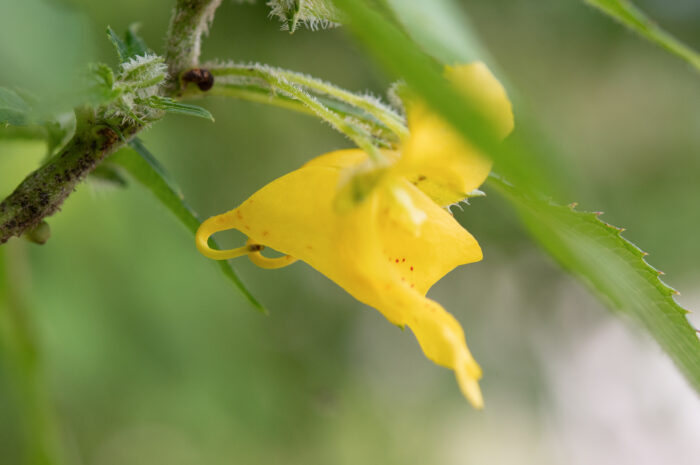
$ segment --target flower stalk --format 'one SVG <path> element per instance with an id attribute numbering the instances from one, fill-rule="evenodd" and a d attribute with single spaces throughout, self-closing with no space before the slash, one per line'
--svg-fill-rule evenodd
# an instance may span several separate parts
<path id="1" fill-rule="evenodd" d="M 221 4 L 221 0 L 178 0 L 172 15 L 166 39 L 166 46 L 165 59 L 171 79 L 169 87 L 174 90 L 179 86 L 176 78 L 183 70 L 197 66 L 201 50 L 201 37 L 208 32 L 208 28 L 213 20 L 216 9 Z"/>
<path id="2" fill-rule="evenodd" d="M 366 151 L 377 165 L 383 163 L 383 158 L 377 147 L 378 143 L 372 127 L 350 115 L 342 115 L 329 107 L 318 97 L 326 97 L 359 110 L 371 118 L 375 120 L 393 134 L 395 140 L 406 136 L 408 132 L 403 117 L 373 97 L 357 95 L 320 80 L 302 74 L 261 65 L 244 65 L 214 66 L 210 68 L 213 75 L 223 79 L 216 80 L 230 85 L 244 87 L 255 85 L 259 88 L 269 87 L 271 94 L 279 93 L 298 102 L 352 140 L 359 147 Z"/>

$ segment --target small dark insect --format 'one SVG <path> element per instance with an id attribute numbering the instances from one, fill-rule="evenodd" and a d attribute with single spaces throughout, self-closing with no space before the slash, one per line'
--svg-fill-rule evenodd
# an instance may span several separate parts
<path id="1" fill-rule="evenodd" d="M 194 68 L 184 72 L 181 76 L 182 81 L 186 83 L 192 82 L 196 84 L 200 90 L 205 91 L 211 89 L 214 83 L 214 77 L 210 71 L 206 69 L 200 68 Z"/>

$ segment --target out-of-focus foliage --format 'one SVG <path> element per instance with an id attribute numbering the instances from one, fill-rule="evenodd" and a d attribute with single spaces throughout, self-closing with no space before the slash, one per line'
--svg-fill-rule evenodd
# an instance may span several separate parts
<path id="1" fill-rule="evenodd" d="M 685 316 L 686 312 L 673 299 L 674 291 L 660 281 L 657 270 L 647 265 L 642 258 L 642 252 L 618 234 L 611 234 L 612 228 L 600 222 L 590 221 L 596 215 L 570 212 L 558 205 L 538 199 L 539 192 L 547 190 L 547 179 L 537 176 L 538 171 L 555 173 L 544 165 L 546 159 L 531 157 L 532 150 L 521 143 L 511 144 L 509 150 L 501 151 L 495 159 L 494 171 L 506 173 L 507 198 L 514 203 L 535 239 L 565 268 L 593 287 L 613 308 L 638 320 L 671 356 L 696 389 L 700 390 L 700 340 Z M 474 140 L 473 133 L 483 127 L 484 116 L 472 102 L 465 102 L 445 83 L 441 83 L 440 75 L 432 75 L 428 60 L 412 50 L 412 44 L 389 23 L 355 0 L 335 0 L 344 7 L 356 35 L 390 69 L 402 76 L 437 110 L 470 141 Z M 410 3 L 395 6 L 397 16 L 402 17 L 402 11 L 413 6 L 415 13 L 407 15 L 411 30 L 421 31 L 418 35 L 427 39 L 436 25 L 428 22 L 419 22 L 414 19 L 418 11 L 431 9 L 432 4 L 414 5 Z M 448 49 L 451 44 L 433 34 L 433 42 L 438 42 Z M 481 138 L 476 147 L 491 147 L 491 141 Z M 449 25 L 455 16 L 436 14 L 435 18 L 444 18 Z M 457 6 L 446 0 L 437 4 Z M 456 48 L 453 57 L 465 53 Z M 443 91 L 434 91 L 442 86 Z M 465 22 L 463 29 L 469 28 Z"/>

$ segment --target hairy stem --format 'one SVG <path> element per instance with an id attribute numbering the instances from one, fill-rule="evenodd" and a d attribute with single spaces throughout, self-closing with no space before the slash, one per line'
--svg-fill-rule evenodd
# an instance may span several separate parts
<path id="1" fill-rule="evenodd" d="M 183 70 L 197 66 L 201 49 L 201 41 L 202 35 L 208 32 L 208 28 L 214 17 L 215 12 L 222 0 L 178 0 L 172 15 L 166 40 L 165 58 L 170 78 L 169 88 L 176 91 L 179 86 L 179 75 Z"/>
<path id="2" fill-rule="evenodd" d="M 371 102 L 367 99 L 306 76 L 260 65 L 240 66 L 233 66 L 211 67 L 211 71 L 214 76 L 243 78 L 242 85 L 250 85 L 245 79 L 253 79 L 269 86 L 272 92 L 279 92 L 301 103 L 311 111 L 348 137 L 361 148 L 366 151 L 375 162 L 381 162 L 383 158 L 376 145 L 372 134 L 358 121 L 352 117 L 344 116 L 333 111 L 315 96 L 308 92 L 304 88 L 336 99 L 341 102 L 360 108 L 396 134 L 400 136 L 407 132 L 403 122 L 402 118 L 389 109 L 375 102 Z"/>
<path id="3" fill-rule="evenodd" d="M 268 87 L 224 82 L 217 81 L 214 85 L 206 94 L 250 101 L 283 108 L 305 114 L 316 116 L 316 113 L 302 102 L 294 98 L 275 92 Z M 342 118 L 353 118 L 368 128 L 374 137 L 375 143 L 384 148 L 394 148 L 399 141 L 398 135 L 377 119 L 346 104 L 332 99 L 326 99 L 322 97 L 317 97 L 322 104 Z M 189 98 L 205 94 L 202 92 L 192 93 L 188 91 L 185 95 Z"/>
<path id="4" fill-rule="evenodd" d="M 375 99 L 365 96 L 357 95 L 334 85 L 307 75 L 283 70 L 278 71 L 282 77 L 293 83 L 348 103 L 363 110 L 379 120 L 398 136 L 404 137 L 408 135 L 408 130 L 406 127 L 404 119 L 392 110 Z"/>
<path id="5" fill-rule="evenodd" d="M 13 236 L 19 236 L 39 225 L 44 218 L 55 213 L 81 180 L 85 178 L 107 156 L 121 147 L 132 137 L 143 129 L 144 125 L 130 121 L 114 121 L 105 117 L 104 110 L 81 108 L 76 110 L 76 129 L 72 138 L 61 151 L 24 179 L 22 183 L 0 204 L 0 245 Z M 166 61 L 169 71 L 170 81 L 161 89 L 164 96 L 176 96 L 179 92 L 179 76 L 182 71 L 195 66 L 199 58 L 201 35 L 205 33 L 221 0 L 178 0 L 171 20 L 166 42 Z"/>
<path id="6" fill-rule="evenodd" d="M 329 109 L 324 105 L 315 97 L 303 91 L 303 90 L 281 78 L 276 77 L 272 77 L 270 81 L 275 87 L 297 99 L 304 104 L 315 113 L 353 141 L 359 147 L 366 151 L 375 162 L 381 162 L 383 157 L 374 143 L 370 134 L 365 130 L 353 124 L 346 119 L 341 117 Z"/>
<path id="7" fill-rule="evenodd" d="M 83 108 L 76 111 L 76 129 L 73 137 L 63 149 L 35 171 L 27 176 L 23 181 L 9 196 L 0 203 L 0 245 L 13 236 L 18 236 L 35 227 L 46 217 L 56 212 L 65 200 L 74 190 L 77 184 L 83 179 L 107 156 L 125 144 L 127 140 L 141 130 L 143 126 L 133 123 L 110 123 L 93 110 Z"/>

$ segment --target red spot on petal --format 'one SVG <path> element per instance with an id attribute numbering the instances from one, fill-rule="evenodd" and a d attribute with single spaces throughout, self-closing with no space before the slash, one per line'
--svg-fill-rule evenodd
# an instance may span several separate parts
<path id="1" fill-rule="evenodd" d="M 406 260 L 406 258 L 404 258 L 403 257 L 402 262 L 405 262 Z"/>
<path id="2" fill-rule="evenodd" d="M 410 270 L 413 271 L 414 269 L 413 265 L 412 267 L 411 265 Z"/>
<path id="3" fill-rule="evenodd" d="M 236 214 L 239 219 L 242 219 L 242 214 L 240 210 L 236 210 Z"/>
<path id="4" fill-rule="evenodd" d="M 399 263 L 399 259 L 397 259 L 399 258 L 395 259 L 395 263 Z"/>
<path id="5" fill-rule="evenodd" d="M 413 287 L 416 285 L 412 284 L 410 286 L 411 288 L 415 288 Z"/>

